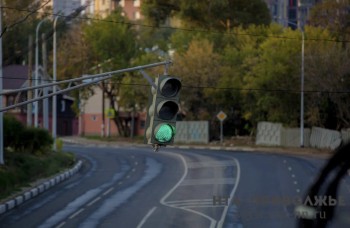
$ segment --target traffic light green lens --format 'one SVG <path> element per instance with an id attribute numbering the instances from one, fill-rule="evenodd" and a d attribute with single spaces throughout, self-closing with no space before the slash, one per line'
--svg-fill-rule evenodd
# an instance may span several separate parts
<path id="1" fill-rule="evenodd" d="M 155 134 L 155 137 L 157 141 L 163 143 L 170 142 L 175 134 L 175 128 L 172 126 L 168 124 L 162 124 L 161 126 L 157 127 Z"/>

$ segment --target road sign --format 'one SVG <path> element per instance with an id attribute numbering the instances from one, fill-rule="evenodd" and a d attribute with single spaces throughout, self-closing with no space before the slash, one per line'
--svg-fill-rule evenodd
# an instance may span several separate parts
<path id="1" fill-rule="evenodd" d="M 227 115 L 222 111 L 220 111 L 216 116 L 220 121 L 224 121 L 227 117 Z"/>
<path id="2" fill-rule="evenodd" d="M 223 143 L 223 122 L 227 117 L 227 115 L 222 111 L 220 111 L 216 116 L 220 121 L 220 142 Z"/>
<path id="3" fill-rule="evenodd" d="M 110 108 L 111 109 L 106 109 L 105 112 L 106 117 L 109 118 L 114 118 L 115 117 L 115 113 L 114 109 Z"/>

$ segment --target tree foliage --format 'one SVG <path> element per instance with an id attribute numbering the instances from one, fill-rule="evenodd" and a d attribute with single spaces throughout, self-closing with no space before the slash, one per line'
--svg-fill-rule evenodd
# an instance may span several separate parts
<path id="1" fill-rule="evenodd" d="M 220 0 L 194 1 L 196 2 L 183 0 L 178 1 L 172 0 L 168 1 L 162 0 L 146 0 L 142 2 L 142 11 L 146 18 L 154 24 L 158 25 L 163 23 L 171 17 L 176 17 L 180 19 L 182 23 L 192 27 L 198 27 L 219 30 L 229 30 L 233 27 L 240 25 L 246 26 L 250 24 L 264 24 L 266 25 L 270 23 L 270 15 L 267 6 L 264 1 L 258 0 L 228 0 L 224 1 Z"/>

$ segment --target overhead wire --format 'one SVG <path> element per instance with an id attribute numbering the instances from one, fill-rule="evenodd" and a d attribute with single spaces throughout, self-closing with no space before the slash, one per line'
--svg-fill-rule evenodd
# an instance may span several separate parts
<path id="1" fill-rule="evenodd" d="M 140 23 L 131 22 L 125 21 L 118 21 L 92 17 L 86 16 L 77 16 L 76 19 L 85 20 L 104 22 L 108 23 L 125 24 L 131 26 L 138 26 L 151 28 L 158 29 L 167 29 L 191 32 L 207 33 L 223 35 L 248 36 L 272 38 L 290 40 L 302 40 L 302 37 L 292 37 L 272 35 L 257 34 L 251 33 L 226 32 L 222 32 L 214 30 L 198 29 L 188 28 L 169 26 L 158 26 Z M 331 39 L 319 38 L 307 37 L 303 40 L 308 41 L 333 42 L 344 43 L 350 42 L 350 40 L 343 40 Z M 43 15 L 48 16 L 55 16 L 64 18 L 68 18 L 71 16 L 62 15 L 64 14 L 43 12 Z M 21 9 L 13 7 L 1 7 L 3 8 L 13 10 L 20 11 L 33 12 L 28 9 Z"/>

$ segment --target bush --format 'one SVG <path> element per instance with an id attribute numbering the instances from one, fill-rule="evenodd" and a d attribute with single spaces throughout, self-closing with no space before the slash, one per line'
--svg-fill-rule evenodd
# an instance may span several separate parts
<path id="1" fill-rule="evenodd" d="M 18 152 L 26 152 L 34 154 L 35 153 L 46 153 L 52 149 L 53 139 L 48 131 L 44 129 L 38 128 L 26 127 L 19 121 L 15 117 L 8 115 L 4 115 L 4 147 L 7 148 L 9 147 Z"/>
<path id="2" fill-rule="evenodd" d="M 10 147 L 14 149 L 15 150 L 17 150 L 19 145 L 20 145 L 20 135 L 24 129 L 25 128 L 22 123 L 15 118 L 15 117 L 8 115 L 4 115 L 4 146 L 5 148 Z"/>
<path id="3" fill-rule="evenodd" d="M 53 138 L 52 138 L 47 130 L 38 128 L 26 128 L 21 132 L 20 137 L 20 150 L 24 152 L 33 153 L 31 154 L 38 153 L 45 153 L 49 151 L 51 151 L 51 149 L 53 142 Z"/>
<path id="4" fill-rule="evenodd" d="M 6 197 L 10 194 L 33 181 L 53 175 L 61 171 L 66 168 L 70 167 L 74 164 L 75 158 L 72 153 L 50 152 L 44 155 L 38 156 L 30 154 L 10 152 L 5 154 L 5 158 L 6 162 L 5 166 L 0 166 L 0 199 Z"/>

